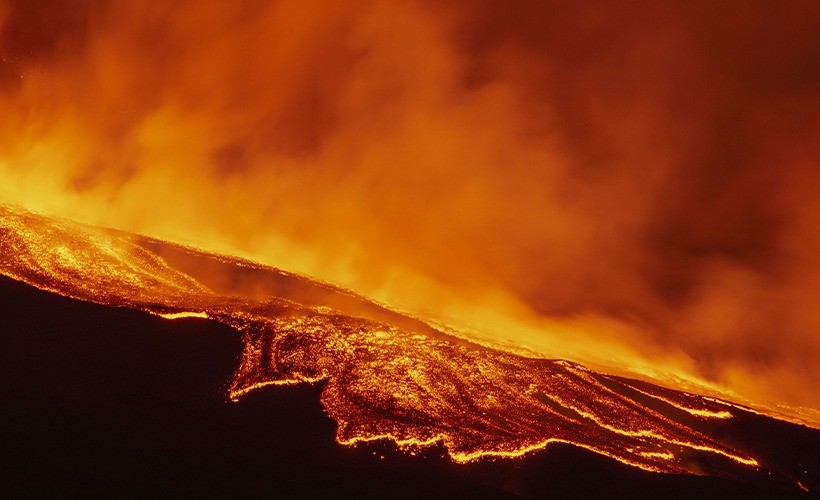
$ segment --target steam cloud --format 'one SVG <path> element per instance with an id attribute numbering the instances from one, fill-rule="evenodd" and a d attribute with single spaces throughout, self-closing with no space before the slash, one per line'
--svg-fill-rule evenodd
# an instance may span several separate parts
<path id="1" fill-rule="evenodd" d="M 471 303 L 482 312 L 497 306 L 499 315 L 591 322 L 593 333 L 560 333 L 552 341 L 594 350 L 607 343 L 758 400 L 820 408 L 820 394 L 812 389 L 820 378 L 820 143 L 820 5 L 816 2 L 547 2 L 468 0 L 447 3 L 427 1 L 178 1 L 13 1 L 0 2 L 0 194 L 31 208 L 240 254 L 348 286 L 366 294 L 430 315 L 468 315 L 455 304 Z M 538 349 L 539 335 L 501 327 L 491 335 Z"/>

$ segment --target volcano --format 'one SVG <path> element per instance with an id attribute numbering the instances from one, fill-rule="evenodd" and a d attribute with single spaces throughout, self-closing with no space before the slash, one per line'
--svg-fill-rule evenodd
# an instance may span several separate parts
<path id="1" fill-rule="evenodd" d="M 4 206 L 0 210 L 0 258 L 6 323 L 2 343 L 6 416 L 4 442 L 10 443 L 7 467 L 15 488 L 35 492 L 44 485 L 32 477 L 40 473 L 55 477 L 49 488 L 142 486 L 149 491 L 188 492 L 240 491 L 271 484 L 304 492 L 342 482 L 364 494 L 376 494 L 399 480 L 414 491 L 536 496 L 558 491 L 602 494 L 617 486 L 627 491 L 720 491 L 768 493 L 774 496 L 807 493 L 817 486 L 820 433 L 811 427 L 786 422 L 734 402 L 680 391 L 591 369 L 569 360 L 528 357 L 483 345 L 343 289 L 274 268 L 124 232 L 100 228 Z M 571 481 L 557 481 L 555 474 L 567 474 L 567 458 L 578 467 Z"/>

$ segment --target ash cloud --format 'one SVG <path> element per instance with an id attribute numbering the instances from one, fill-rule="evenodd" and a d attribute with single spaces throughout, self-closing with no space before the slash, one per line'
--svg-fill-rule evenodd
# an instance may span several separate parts
<path id="1" fill-rule="evenodd" d="M 820 140 L 820 8 L 813 2 L 632 2 L 622 4 L 463 0 L 444 7 L 437 2 L 175 2 L 173 6 L 140 2 L 20 2 L 2 3 L 0 180 L 5 197 L 42 210 L 245 255 L 342 284 L 372 296 L 433 314 L 449 308 L 441 292 L 487 307 L 488 290 L 538 318 L 594 317 L 629 325 L 606 339 L 651 358 L 661 352 L 680 361 L 677 367 L 756 399 L 820 407 L 818 396 L 807 390 L 820 376 L 820 312 L 815 311 L 820 295 L 820 177 L 816 165 Z M 556 339 L 596 348 L 594 336 Z"/>

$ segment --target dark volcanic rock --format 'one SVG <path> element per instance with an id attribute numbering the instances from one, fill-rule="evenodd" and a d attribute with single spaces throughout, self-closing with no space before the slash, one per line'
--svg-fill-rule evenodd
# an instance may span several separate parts
<path id="1" fill-rule="evenodd" d="M 0 394 L 3 402 L 0 414 L 1 467 L 3 496 L 98 494 L 122 496 L 187 495 L 202 497 L 246 496 L 363 497 L 499 497 L 518 495 L 541 497 L 638 497 L 691 498 L 695 496 L 750 498 L 791 496 L 786 492 L 719 478 L 647 473 L 570 446 L 558 445 L 524 459 L 456 465 L 443 458 L 442 450 L 431 449 L 418 456 L 403 455 L 384 443 L 345 449 L 334 442 L 335 423 L 323 414 L 318 400 L 320 385 L 258 390 L 237 403 L 225 402 L 226 385 L 237 364 L 242 344 L 235 331 L 219 323 L 195 319 L 168 321 L 138 311 L 100 306 L 54 295 L 5 278 L 0 278 Z M 816 431 L 766 419 L 738 419 L 721 431 L 732 437 L 769 442 L 773 451 L 815 468 L 820 450 Z"/>

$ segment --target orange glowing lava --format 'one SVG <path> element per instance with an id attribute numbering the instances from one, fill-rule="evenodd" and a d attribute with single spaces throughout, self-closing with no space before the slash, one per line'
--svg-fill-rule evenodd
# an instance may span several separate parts
<path id="1" fill-rule="evenodd" d="M 686 425 L 680 415 L 724 420 L 740 409 L 725 406 L 722 401 L 662 388 L 648 383 L 604 375 L 568 361 L 528 357 L 471 343 L 390 310 L 383 310 L 350 293 L 246 261 L 210 255 L 121 232 L 100 229 L 31 213 L 11 206 L 0 206 L 0 273 L 61 295 L 113 306 L 136 308 L 167 318 L 208 318 L 231 326 L 243 337 L 244 351 L 227 397 L 233 400 L 266 385 L 324 382 L 321 401 L 326 412 L 338 422 L 337 441 L 346 445 L 385 439 L 408 451 L 441 444 L 455 462 L 467 462 L 487 457 L 519 457 L 557 442 L 570 443 L 642 469 L 660 472 L 693 472 L 691 458 L 706 454 L 713 471 L 739 466 L 767 471 L 769 467 L 748 454 Z M 169 264 L 183 257 L 202 266 L 219 265 L 238 274 L 249 269 L 279 288 L 279 294 L 219 292 Z M 662 413 L 628 395 L 632 390 L 669 406 Z"/>

